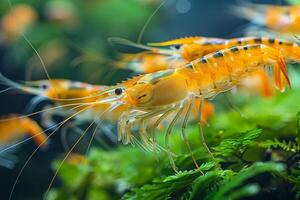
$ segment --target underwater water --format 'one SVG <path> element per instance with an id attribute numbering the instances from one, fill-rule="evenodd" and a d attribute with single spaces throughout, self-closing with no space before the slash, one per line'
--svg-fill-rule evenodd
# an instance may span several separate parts
<path id="1" fill-rule="evenodd" d="M 94 120 L 84 120 L 84 116 L 73 119 L 67 128 L 50 129 L 44 134 L 50 138 L 47 147 L 36 150 L 38 145 L 34 139 L 18 144 L 29 136 L 21 137 L 7 143 L 0 141 L 0 199 L 32 200 L 39 199 L 57 200 L 62 199 L 76 200 L 113 199 L 231 199 L 296 199 L 300 197 L 299 162 L 299 108 L 300 74 L 298 64 L 288 63 L 287 68 L 292 87 L 286 87 L 285 92 L 276 91 L 272 84 L 272 97 L 264 98 L 255 91 L 246 88 L 234 89 L 209 100 L 213 105 L 212 111 L 203 127 L 207 145 L 212 153 L 212 158 L 200 141 L 197 119 L 187 125 L 186 132 L 192 151 L 192 156 L 182 137 L 180 123 L 175 124 L 170 137 L 170 147 L 174 160 L 170 162 L 168 150 L 165 146 L 165 136 L 170 120 L 168 119 L 156 129 L 157 143 L 163 148 L 152 150 L 137 141 L 134 146 L 117 141 L 117 122 L 101 123 L 96 129 L 90 128 L 85 137 L 80 137 Z M 230 5 L 238 5 L 242 2 L 234 0 L 221 1 L 217 0 L 168 0 L 163 3 L 159 0 L 114 0 L 34 1 L 11 0 L 0 3 L 0 72 L 9 79 L 24 85 L 33 86 L 33 80 L 61 79 L 85 82 L 90 84 L 112 86 L 141 73 L 118 62 L 121 58 L 116 47 L 107 40 L 112 37 L 124 38 L 136 43 L 144 26 L 147 25 L 139 43 L 144 44 L 191 36 L 201 36 L 219 38 L 230 38 L 243 37 L 248 27 L 253 25 L 249 20 L 236 16 L 230 9 Z M 35 98 L 37 95 L 9 84 L 1 79 L 0 83 L 1 95 L 0 117 L 15 113 L 25 115 L 55 106 L 57 102 L 44 98 Z M 50 121 L 44 111 L 30 116 L 45 131 L 50 125 L 46 123 L 58 123 L 70 115 L 66 110 L 50 114 Z M 22 126 L 20 121 L 10 124 L 0 120 L 0 133 Z M 300 2 L 294 1 L 257 1 L 251 3 L 280 5 Z M 259 25 L 258 32 L 264 34 L 264 29 Z M 72 123 L 81 118 L 84 123 Z M 38 85 L 39 91 L 45 89 L 43 85 Z M 176 173 L 172 167 L 174 163 L 178 169 Z M 101 114 L 96 113 L 93 117 L 97 119 Z M 138 127 L 133 127 L 133 132 L 138 132 Z M 151 17 L 154 12 L 161 4 L 160 9 Z M 195 167 L 194 159 L 198 164 L 200 168 Z M 49 74 L 44 73 L 43 64 Z M 75 84 L 71 88 L 82 87 Z M 282 38 L 281 32 L 276 38 Z M 179 116 L 181 122 L 185 116 Z"/>

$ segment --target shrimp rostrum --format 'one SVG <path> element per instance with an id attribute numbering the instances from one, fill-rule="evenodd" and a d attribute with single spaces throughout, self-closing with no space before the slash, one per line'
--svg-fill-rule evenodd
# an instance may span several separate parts
<path id="1" fill-rule="evenodd" d="M 168 145 L 169 136 L 175 123 L 179 120 L 180 116 L 184 115 L 181 132 L 185 140 L 185 128 L 195 100 L 198 99 L 202 100 L 211 98 L 222 92 L 227 91 L 239 84 L 241 80 L 257 70 L 263 69 L 267 67 L 271 68 L 273 72 L 273 79 L 277 89 L 284 91 L 286 84 L 290 86 L 285 63 L 279 51 L 271 47 L 261 44 L 255 44 L 253 45 L 237 46 L 215 52 L 193 61 L 180 68 L 161 71 L 144 75 L 133 84 L 128 87 L 113 87 L 106 91 L 106 98 L 98 99 L 99 102 L 103 102 L 122 105 L 126 104 L 127 108 L 120 117 L 118 123 L 118 133 L 119 139 L 126 143 L 135 142 L 136 138 L 133 135 L 131 131 L 134 125 L 138 126 L 138 135 L 143 143 L 150 146 L 154 140 L 146 131 L 150 119 L 157 118 L 154 126 L 158 124 L 169 115 L 173 115 L 173 119 L 170 123 L 167 129 L 165 139 L 165 145 L 168 149 Z"/>

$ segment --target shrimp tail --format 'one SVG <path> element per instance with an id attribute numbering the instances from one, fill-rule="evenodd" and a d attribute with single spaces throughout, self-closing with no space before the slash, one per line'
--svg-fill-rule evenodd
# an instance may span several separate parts
<path id="1" fill-rule="evenodd" d="M 255 5 L 255 4 L 243 1 L 241 1 L 239 5 L 233 5 L 229 6 L 229 12 L 236 16 L 250 21 L 258 25 L 265 25 L 265 20 L 264 11 L 261 9 L 265 6 Z"/>
<path id="2" fill-rule="evenodd" d="M 114 37 L 110 37 L 112 38 L 108 38 L 108 42 L 118 51 L 122 53 L 133 54 L 144 52 L 151 53 L 169 55 L 173 55 L 173 51 L 172 50 L 162 49 L 151 47 L 146 45 L 138 44 L 129 40 L 122 38 Z"/>
<path id="3" fill-rule="evenodd" d="M 8 88 L 19 90 L 33 94 L 40 95 L 41 95 L 41 91 L 37 89 L 25 86 L 22 85 L 9 79 L 6 77 L 0 72 L 0 84 L 3 85 L 10 87 Z"/>
<path id="4" fill-rule="evenodd" d="M 42 128 L 34 121 L 32 120 L 29 120 L 25 121 L 26 125 L 27 125 L 28 133 L 32 138 L 33 140 L 37 145 L 43 147 L 41 148 L 46 148 L 48 146 L 47 137 L 43 132 Z M 25 118 L 24 120 L 26 120 Z"/>

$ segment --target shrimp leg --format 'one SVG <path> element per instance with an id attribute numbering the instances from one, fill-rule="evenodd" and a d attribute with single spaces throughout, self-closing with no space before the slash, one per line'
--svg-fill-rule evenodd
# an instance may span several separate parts
<path id="1" fill-rule="evenodd" d="M 203 99 L 200 100 L 199 111 L 198 110 L 199 114 L 198 120 L 199 119 L 198 125 L 199 129 L 199 133 L 201 141 L 201 142 L 203 146 L 209 154 L 212 159 L 218 166 L 219 167 L 220 167 L 218 163 L 210 150 L 207 144 L 206 143 L 202 127 L 201 120 L 201 115 L 203 104 Z"/>
<path id="2" fill-rule="evenodd" d="M 168 109 L 164 112 L 165 113 L 161 115 L 154 124 L 153 127 L 152 131 L 151 132 L 151 137 L 152 135 L 154 145 L 156 144 L 155 135 L 155 131 L 159 125 L 162 121 L 163 120 L 169 116 L 169 114 L 171 114 L 174 110 L 174 108 L 170 108 Z M 155 148 L 154 149 L 155 151 Z"/>
<path id="3" fill-rule="evenodd" d="M 190 115 L 193 107 L 194 105 L 194 98 L 192 98 L 191 102 L 188 106 L 188 109 L 184 117 L 184 118 L 181 129 L 181 134 L 184 141 L 185 142 L 189 152 L 190 152 L 191 157 L 197 169 L 199 169 L 199 167 L 194 156 L 189 143 L 187 139 L 185 131 L 188 121 Z M 200 171 L 202 174 L 201 170 Z"/>
<path id="4" fill-rule="evenodd" d="M 169 125 L 167 129 L 166 135 L 165 138 L 165 144 L 168 156 L 172 167 L 175 172 L 179 172 L 178 171 L 173 158 L 170 151 L 169 142 L 169 137 L 174 126 L 178 119 L 182 113 L 184 109 L 184 106 L 180 108 L 180 106 L 177 106 L 179 109 L 175 116 Z"/>

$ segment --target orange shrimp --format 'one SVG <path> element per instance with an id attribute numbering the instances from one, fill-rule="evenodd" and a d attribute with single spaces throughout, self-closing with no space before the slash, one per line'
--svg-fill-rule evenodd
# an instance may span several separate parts
<path id="1" fill-rule="evenodd" d="M 109 102 L 113 104 L 118 103 L 127 105 L 127 110 L 124 111 L 118 121 L 118 138 L 125 143 L 135 142 L 136 140 L 131 131 L 132 126 L 136 123 L 139 127 L 138 134 L 143 143 L 147 146 L 153 146 L 154 138 L 149 137 L 146 130 L 148 121 L 154 117 L 160 116 L 155 125 L 172 113 L 176 113 L 167 129 L 165 141 L 166 148 L 169 149 L 169 136 L 174 125 L 182 114 L 184 114 L 182 129 L 182 135 L 187 144 L 185 133 L 185 127 L 194 104 L 194 100 L 198 98 L 201 100 L 214 97 L 218 94 L 229 90 L 240 83 L 243 78 L 251 75 L 251 73 L 268 66 L 272 66 L 274 81 L 277 89 L 284 91 L 286 83 L 289 87 L 290 85 L 287 73 L 285 63 L 278 50 L 261 44 L 249 45 L 233 47 L 209 54 L 192 62 L 181 68 L 167 70 L 145 75 L 141 78 L 132 86 L 127 88 L 123 87 L 113 88 L 105 92 L 105 98 L 99 98 L 98 102 Z M 200 133 L 203 144 L 210 154 L 209 148 L 206 146 L 202 132 Z M 172 167 L 176 169 L 174 162 L 171 159 Z M 183 112 L 187 107 L 187 112 Z M 200 102 L 200 111 L 202 107 Z M 173 157 L 169 154 L 170 158 Z"/>
<path id="2" fill-rule="evenodd" d="M 39 125 L 33 120 L 27 117 L 23 117 L 17 114 L 11 114 L 8 116 L 3 117 L 1 121 L 0 122 L 0 144 L 5 145 L 3 144 L 8 144 L 15 143 L 17 139 L 18 140 L 23 137 L 27 134 L 28 135 L 34 140 L 37 145 L 41 145 L 41 147 L 46 147 L 47 145 L 46 136 L 43 132 Z"/>
<path id="3" fill-rule="evenodd" d="M 179 54 L 181 58 L 187 61 L 191 61 L 203 56 L 209 53 L 223 49 L 228 48 L 235 46 L 238 46 L 252 44 L 262 44 L 278 49 L 282 54 L 286 62 L 300 62 L 300 48 L 299 44 L 285 40 L 280 39 L 276 38 L 266 37 L 243 37 L 239 38 L 227 39 L 216 38 L 214 39 L 201 37 L 201 40 L 193 40 L 193 42 L 189 41 L 178 46 L 177 47 L 177 53 L 174 49 L 174 54 Z M 151 45 L 156 46 L 166 46 L 179 45 L 175 40 L 168 41 L 159 43 L 150 43 Z"/>
<path id="4" fill-rule="evenodd" d="M 300 6 L 298 5 L 289 6 L 267 5 L 259 4 L 246 3 L 236 6 L 232 6 L 233 13 L 238 16 L 243 18 L 249 20 L 255 24 L 264 26 L 275 31 L 283 33 L 296 34 L 300 32 Z"/>
<path id="5" fill-rule="evenodd" d="M 16 39 L 17 37 L 21 35 L 22 31 L 23 31 L 29 26 L 33 24 L 37 21 L 37 14 L 35 10 L 31 7 L 28 5 L 24 4 L 20 4 L 11 9 L 1 20 L 1 30 L 4 34 L 6 40 L 9 41 Z"/>
<path id="6" fill-rule="evenodd" d="M 209 53 L 222 49 L 240 45 L 255 44 L 264 44 L 271 47 L 278 49 L 281 53 L 286 62 L 293 63 L 300 63 L 300 48 L 299 44 L 276 38 L 266 37 L 247 37 L 228 39 L 215 39 L 200 37 L 201 39 L 198 40 L 188 41 L 185 43 L 182 42 L 182 45 L 177 47 L 178 54 L 186 61 L 190 61 L 198 58 Z M 270 97 L 272 94 L 271 86 L 266 74 L 262 74 L 266 72 L 261 71 L 260 73 L 256 73 L 253 77 L 247 77 L 247 78 L 242 85 L 247 87 L 251 87 L 259 91 L 265 97 Z M 150 43 L 155 46 L 173 45 L 177 45 L 176 40 L 173 40 L 160 43 Z M 258 81 L 255 85 L 254 81 Z M 252 84 L 249 83 L 252 82 Z"/>

